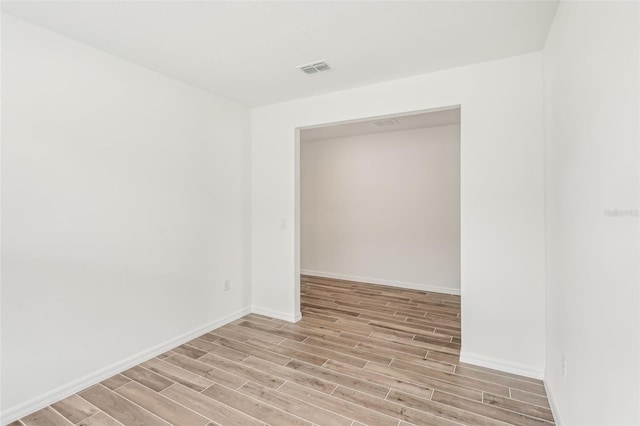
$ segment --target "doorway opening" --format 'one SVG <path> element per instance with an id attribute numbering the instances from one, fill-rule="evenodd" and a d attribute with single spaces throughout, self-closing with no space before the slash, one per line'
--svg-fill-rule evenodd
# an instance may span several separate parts
<path id="1" fill-rule="evenodd" d="M 302 315 L 320 315 L 317 307 L 324 295 L 318 294 L 318 286 L 335 285 L 345 304 L 334 303 L 333 308 L 366 303 L 353 299 L 367 296 L 367 289 L 359 284 L 355 294 L 344 294 L 345 284 L 357 282 L 387 287 L 370 287 L 373 292 L 384 292 L 386 288 L 408 289 L 434 295 L 436 301 L 458 307 L 457 322 L 459 322 L 459 298 L 447 296 L 460 295 L 460 106 L 337 123 L 299 129 L 297 150 L 298 160 L 297 251 L 301 288 L 315 286 L 305 300 L 299 300 Z M 381 315 L 394 314 L 392 309 L 379 307 Z M 454 310 L 442 309 L 441 316 L 449 318 Z M 358 316 L 357 306 L 351 306 L 351 315 Z"/>

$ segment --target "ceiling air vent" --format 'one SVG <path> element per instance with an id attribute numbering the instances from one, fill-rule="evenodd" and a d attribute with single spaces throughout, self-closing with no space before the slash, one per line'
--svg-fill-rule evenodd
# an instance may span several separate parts
<path id="1" fill-rule="evenodd" d="M 374 121 L 374 124 L 378 127 L 384 127 L 395 126 L 399 124 L 397 120 L 393 118 L 389 118 L 391 119 L 385 119 Z"/>
<path id="2" fill-rule="evenodd" d="M 330 70 L 329 65 L 323 60 L 311 63 L 298 66 L 297 68 L 307 74 L 314 74 L 316 73 Z"/>

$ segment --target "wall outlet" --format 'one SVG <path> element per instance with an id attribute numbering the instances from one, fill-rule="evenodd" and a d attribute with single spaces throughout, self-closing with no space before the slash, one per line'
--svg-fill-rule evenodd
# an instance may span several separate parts
<path id="1" fill-rule="evenodd" d="M 562 373 L 563 379 L 565 379 L 566 381 L 567 371 L 566 358 L 564 354 L 562 354 L 562 364 L 561 369 L 562 367 Z"/>
<path id="2" fill-rule="evenodd" d="M 231 281 L 229 280 L 225 280 L 224 283 L 224 291 L 229 291 L 231 287 Z"/>

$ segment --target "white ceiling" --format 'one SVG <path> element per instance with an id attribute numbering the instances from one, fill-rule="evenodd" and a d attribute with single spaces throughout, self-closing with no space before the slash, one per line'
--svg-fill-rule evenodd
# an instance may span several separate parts
<path id="1" fill-rule="evenodd" d="M 1 1 L 3 11 L 227 98 L 252 106 L 257 106 L 330 92 L 418 74 L 540 50 L 555 13 L 557 1 L 253 1 L 86 1 Z M 306 75 L 294 67 L 324 58 L 333 69 L 328 72 Z"/>
<path id="2" fill-rule="evenodd" d="M 390 117 L 378 118 L 341 124 L 337 124 L 301 130 L 300 141 L 311 141 L 379 133 L 385 133 L 413 129 L 441 126 L 460 124 L 460 107 L 453 108 L 407 115 L 401 115 Z M 390 118 L 394 124 L 389 125 Z"/>

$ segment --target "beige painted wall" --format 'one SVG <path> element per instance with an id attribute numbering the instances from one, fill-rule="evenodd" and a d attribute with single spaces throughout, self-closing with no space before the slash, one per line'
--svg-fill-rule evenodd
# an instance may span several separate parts
<path id="1" fill-rule="evenodd" d="M 460 294 L 460 126 L 453 125 L 311 141 L 304 141 L 304 130 L 301 135 L 301 268 L 304 273 Z"/>
<path id="2" fill-rule="evenodd" d="M 249 139 L 249 109 L 12 17 L 2 15 L 2 298 L 1 313 L 2 337 L 1 406 L 3 424 L 94 383 L 215 326 L 250 310 L 248 169 Z M 231 291 L 224 291 L 224 280 L 231 280 Z"/>
<path id="3" fill-rule="evenodd" d="M 635 2 L 561 2 L 544 50 L 546 133 L 547 289 L 547 355 L 545 380 L 550 398 L 556 405 L 556 423 L 567 425 L 640 425 L 640 296 L 639 245 L 640 229 L 637 211 L 640 202 L 639 171 L 640 64 L 639 55 L 640 5 Z"/>
<path id="4" fill-rule="evenodd" d="M 251 212 L 252 304 L 254 310 L 280 318 L 293 319 L 299 315 L 299 260 L 298 167 L 299 145 L 296 141 L 296 129 L 333 123 L 461 105 L 461 269 L 463 361 L 535 377 L 543 377 L 545 342 L 544 161 L 542 57 L 537 53 L 463 67 L 254 109 L 251 113 Z"/>

